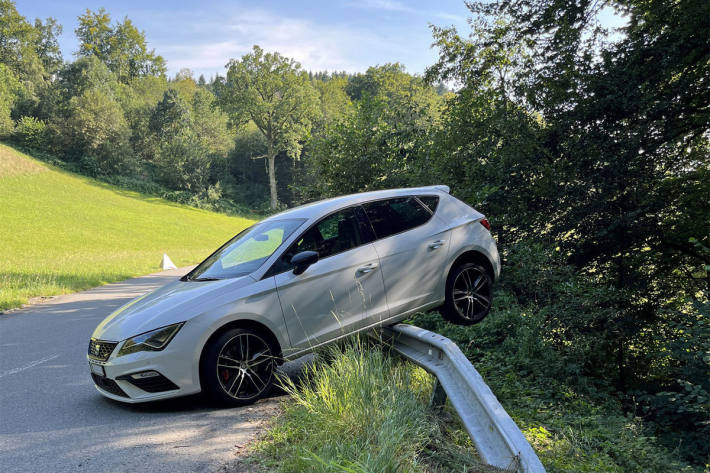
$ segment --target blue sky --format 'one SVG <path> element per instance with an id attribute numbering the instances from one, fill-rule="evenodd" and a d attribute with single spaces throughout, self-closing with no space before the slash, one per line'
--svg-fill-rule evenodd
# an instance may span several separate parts
<path id="1" fill-rule="evenodd" d="M 203 1 L 125 0 L 119 1 L 17 0 L 18 11 L 30 20 L 52 16 L 65 28 L 60 41 L 65 60 L 71 60 L 78 46 L 73 32 L 77 25 L 77 17 L 87 9 L 97 10 L 103 6 L 115 19 L 130 18 L 138 28 L 144 31 L 150 47 L 165 58 L 171 76 L 183 68 L 190 68 L 196 75 L 203 74 L 208 78 L 218 72 L 224 75 L 224 66 L 230 58 L 238 58 L 256 44 L 268 50 L 275 50 L 300 62 L 306 69 L 364 71 L 368 66 L 390 62 L 402 62 L 409 72 L 420 73 L 436 59 L 436 51 L 430 48 L 432 40 L 429 23 L 442 26 L 455 25 L 462 31 L 468 31 L 466 20 L 468 12 L 462 0 L 413 1 L 397 0 L 358 0 L 301 2 L 287 1 Z"/>

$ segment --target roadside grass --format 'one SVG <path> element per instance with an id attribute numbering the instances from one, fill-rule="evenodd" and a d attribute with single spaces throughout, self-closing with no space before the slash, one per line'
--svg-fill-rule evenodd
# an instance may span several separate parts
<path id="1" fill-rule="evenodd" d="M 0 311 L 20 306 L 34 296 L 47 296 L 72 292 L 160 270 L 159 266 L 163 252 L 167 253 L 178 267 L 196 263 L 207 256 L 221 244 L 253 222 L 249 219 L 224 215 L 176 204 L 162 199 L 128 191 L 55 168 L 0 143 Z"/>
<path id="2" fill-rule="evenodd" d="M 457 421 L 445 412 L 442 417 L 429 409 L 428 402 L 433 386 L 433 378 L 422 369 L 387 352 L 377 343 L 356 336 L 339 345 L 327 347 L 322 350 L 314 363 L 308 366 L 298 384 L 289 379 L 282 379 L 283 388 L 292 398 L 285 403 L 283 412 L 263 439 L 257 444 L 250 460 L 269 471 L 288 472 L 451 472 L 498 472 L 503 470 L 481 465 L 467 435 L 462 435 Z"/>
<path id="3" fill-rule="evenodd" d="M 479 463 L 474 448 L 457 415 L 448 403 L 442 413 L 428 409 L 434 379 L 423 370 L 391 353 L 377 343 L 353 336 L 344 345 L 325 347 L 296 383 L 286 378 L 280 382 L 291 398 L 284 402 L 283 411 L 244 461 L 256 469 L 245 471 L 374 473 L 417 472 L 497 472 L 504 471 Z M 579 392 L 561 381 L 516 369 L 515 358 L 529 355 L 524 344 L 515 349 L 521 338 L 488 349 L 485 353 L 475 350 L 476 338 L 485 338 L 483 331 L 514 330 L 512 325 L 520 315 L 503 304 L 489 320 L 473 327 L 460 327 L 443 322 L 437 313 L 418 314 L 413 322 L 451 338 L 475 361 L 475 365 L 507 411 L 518 425 L 550 473 L 636 472 L 641 473 L 679 472 L 698 473 L 702 470 L 682 462 L 677 453 L 662 447 L 639 418 L 625 416 L 618 401 L 609 396 Z M 528 321 L 518 322 L 524 332 Z"/>

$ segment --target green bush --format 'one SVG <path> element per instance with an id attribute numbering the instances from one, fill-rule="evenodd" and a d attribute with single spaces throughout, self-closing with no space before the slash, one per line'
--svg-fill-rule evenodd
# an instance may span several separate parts
<path id="1" fill-rule="evenodd" d="M 47 139 L 47 127 L 45 122 L 30 116 L 23 116 L 17 121 L 13 137 L 14 141 L 18 142 L 23 147 L 35 150 L 42 150 L 46 147 Z"/>
<path id="2" fill-rule="evenodd" d="M 655 425 L 665 444 L 698 463 L 706 462 L 710 465 L 710 304 L 695 302 L 679 309 L 680 313 L 665 334 L 666 342 L 657 348 L 658 352 L 650 355 L 653 360 L 661 360 L 653 376 L 648 379 L 644 385 L 633 393 L 637 406 L 637 411 Z"/>

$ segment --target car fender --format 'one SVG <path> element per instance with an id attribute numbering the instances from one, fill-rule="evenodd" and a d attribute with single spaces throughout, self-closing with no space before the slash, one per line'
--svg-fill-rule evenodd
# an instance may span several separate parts
<path id="1" fill-rule="evenodd" d="M 258 323 L 270 331 L 278 343 L 282 351 L 290 349 L 290 341 L 279 300 L 275 290 L 273 278 L 267 278 L 254 283 L 252 294 L 238 299 L 226 302 L 220 305 L 211 307 L 207 310 L 189 321 L 190 326 L 194 326 L 195 333 L 199 334 L 193 355 L 193 381 L 199 384 L 200 359 L 205 346 L 210 338 L 226 325 L 236 322 Z"/>
<path id="2" fill-rule="evenodd" d="M 496 280 L 500 275 L 500 259 L 494 239 L 490 234 L 479 222 L 479 220 L 475 220 L 461 225 L 451 230 L 451 243 L 445 273 L 448 276 L 452 266 L 457 259 L 463 254 L 470 251 L 475 251 L 480 253 L 487 257 L 493 268 Z"/>

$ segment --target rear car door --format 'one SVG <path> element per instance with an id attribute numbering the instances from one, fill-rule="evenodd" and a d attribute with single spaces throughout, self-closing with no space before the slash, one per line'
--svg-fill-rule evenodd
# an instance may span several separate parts
<path id="1" fill-rule="evenodd" d="M 361 209 L 350 207 L 327 216 L 305 231 L 280 258 L 272 268 L 292 347 L 297 350 L 309 348 L 361 328 L 366 322 L 368 312 L 373 315 L 387 310 L 383 279 L 379 266 L 379 259 L 372 243 L 373 237 L 363 218 L 358 216 Z M 302 251 L 317 251 L 320 259 L 299 275 L 293 274 L 290 258 Z"/>
<path id="2" fill-rule="evenodd" d="M 380 259 L 385 286 L 390 316 L 394 316 L 438 302 L 443 299 L 445 279 L 444 270 L 449 244 L 449 233 L 434 216 L 438 200 L 438 196 L 422 196 L 422 200 L 412 196 L 380 200 L 362 204 L 377 238 L 374 245 Z"/>

